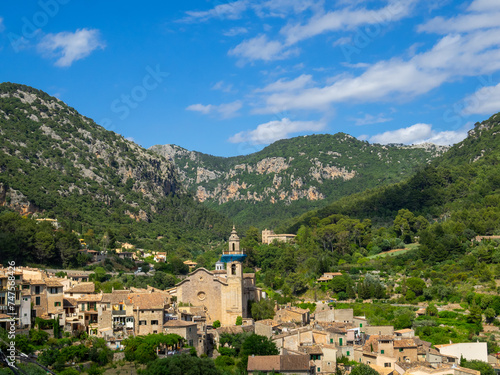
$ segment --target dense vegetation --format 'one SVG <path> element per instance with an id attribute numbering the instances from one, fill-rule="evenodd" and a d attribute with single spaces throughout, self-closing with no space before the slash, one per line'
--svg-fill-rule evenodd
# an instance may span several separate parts
<path id="1" fill-rule="evenodd" d="M 425 164 L 441 153 L 441 149 L 429 146 L 429 150 L 392 145 L 384 146 L 361 141 L 343 133 L 332 135 L 314 135 L 283 140 L 278 141 L 258 152 L 249 155 L 227 158 L 217 157 L 196 152 L 190 152 L 177 146 L 153 146 L 150 150 L 173 159 L 183 179 L 183 184 L 194 193 L 200 186 L 217 196 L 204 201 L 208 206 L 219 211 L 245 227 L 250 225 L 274 227 L 282 223 L 283 219 L 290 218 L 312 209 L 321 207 L 344 196 L 359 192 L 365 189 L 395 183 L 411 175 L 418 166 Z M 297 199 L 292 197 L 294 191 L 307 191 L 311 187 L 323 195 L 326 199 L 310 200 L 305 197 Z M 280 157 L 283 164 L 278 168 L 264 169 L 257 172 L 257 165 Z M 221 200 L 224 192 L 230 190 L 231 183 L 240 186 L 238 199 Z M 200 178 L 200 171 L 213 173 L 211 178 Z M 354 174 L 345 179 L 340 176 L 343 172 Z M 336 171 L 339 175 L 333 179 L 329 174 Z M 259 198 L 247 200 L 248 194 Z M 176 156 L 172 156 L 173 149 Z"/>
<path id="2" fill-rule="evenodd" d="M 26 86 L 2 82 L 0 89 L 0 210 L 13 210 L 27 214 L 58 219 L 67 231 L 75 231 L 88 236 L 97 250 L 108 248 L 110 238 L 139 245 L 157 246 L 159 250 L 167 250 L 180 246 L 196 249 L 210 249 L 209 243 L 223 239 L 230 230 L 229 222 L 221 215 L 195 202 L 192 196 L 183 192 L 176 179 L 174 170 L 167 160 L 95 124 L 92 120 L 80 115 L 72 108 L 43 92 Z"/>
<path id="3" fill-rule="evenodd" d="M 427 166 L 421 168 L 415 175 L 400 183 L 370 190 L 344 198 L 320 210 L 309 212 L 293 222 L 288 228 L 292 233 L 315 217 L 322 218 L 339 213 L 360 219 L 369 218 L 378 223 L 387 223 L 403 208 L 430 219 L 437 219 L 441 220 L 452 219 L 479 234 L 493 234 L 499 230 L 500 206 L 500 150 L 498 136 L 500 129 L 500 115 L 498 114 L 481 123 L 477 123 L 466 139 L 455 145 L 442 156 L 437 158 Z"/>

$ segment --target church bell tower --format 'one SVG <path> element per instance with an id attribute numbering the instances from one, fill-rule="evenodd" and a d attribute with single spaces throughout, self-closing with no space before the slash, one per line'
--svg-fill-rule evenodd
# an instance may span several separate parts
<path id="1" fill-rule="evenodd" d="M 244 317 L 244 308 L 243 304 L 244 299 L 243 292 L 243 274 L 242 263 L 246 256 L 240 248 L 240 240 L 238 236 L 234 225 L 228 242 L 228 249 L 224 251 L 220 261 L 226 263 L 227 287 L 223 301 L 225 313 L 222 323 L 226 325 L 234 325 L 238 316 Z"/>

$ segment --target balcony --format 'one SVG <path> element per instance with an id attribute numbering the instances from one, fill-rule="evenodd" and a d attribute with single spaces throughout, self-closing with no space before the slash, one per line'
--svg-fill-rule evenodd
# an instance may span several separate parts
<path id="1" fill-rule="evenodd" d="M 115 316 L 125 316 L 126 314 L 126 310 L 112 310 L 112 315 Z"/>

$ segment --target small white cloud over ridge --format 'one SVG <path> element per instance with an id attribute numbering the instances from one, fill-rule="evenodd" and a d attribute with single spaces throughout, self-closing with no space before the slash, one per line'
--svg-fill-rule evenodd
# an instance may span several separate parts
<path id="1" fill-rule="evenodd" d="M 324 122 L 310 121 L 292 121 L 287 118 L 282 118 L 284 119 L 272 121 L 258 125 L 256 129 L 248 131 L 243 131 L 236 134 L 229 138 L 229 142 L 234 143 L 239 143 L 248 142 L 255 145 L 260 145 L 269 144 L 281 139 L 287 138 L 292 134 L 311 131 L 320 131 L 324 129 L 326 125 Z"/>
<path id="2" fill-rule="evenodd" d="M 408 127 L 382 133 L 372 136 L 368 139 L 371 143 L 390 144 L 390 143 L 403 144 L 408 144 L 433 143 L 439 145 L 451 145 L 461 141 L 467 137 L 467 132 L 471 127 L 465 127 L 456 131 L 435 131 L 430 124 L 419 123 Z"/>

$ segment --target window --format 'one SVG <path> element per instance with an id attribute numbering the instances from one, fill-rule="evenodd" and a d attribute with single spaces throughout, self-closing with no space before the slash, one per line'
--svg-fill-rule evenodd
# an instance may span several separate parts
<path id="1" fill-rule="evenodd" d="M 236 275 L 236 264 L 232 264 L 231 267 L 231 273 L 232 275 Z"/>
<path id="2" fill-rule="evenodd" d="M 360 328 L 364 327 L 363 326 L 363 325 L 364 324 L 360 323 Z"/>
<path id="3" fill-rule="evenodd" d="M 381 350 L 381 354 L 384 354 L 385 351 L 383 350 Z"/>
<path id="4" fill-rule="evenodd" d="M 330 340 L 330 344 L 333 344 L 334 343 L 334 339 L 332 337 Z"/>
<path id="5" fill-rule="evenodd" d="M 5 305 L 6 303 L 6 299 L 5 294 L 2 294 L 0 297 L 0 305 Z"/>
<path id="6" fill-rule="evenodd" d="M 350 351 L 347 351 L 347 356 L 350 356 Z"/>
<path id="7" fill-rule="evenodd" d="M 189 340 L 189 346 L 193 346 L 193 340 Z"/>
<path id="8" fill-rule="evenodd" d="M 321 370 L 319 366 L 317 369 L 318 374 L 320 371 L 321 373 Z"/>
<path id="9" fill-rule="evenodd" d="M 57 294 L 59 292 L 57 287 L 50 287 L 52 288 L 48 288 L 49 294 Z"/>
<path id="10" fill-rule="evenodd" d="M 403 348 L 401 348 L 400 347 L 399 352 L 403 352 Z"/>
<path id="11" fill-rule="evenodd" d="M 342 338 L 339 338 L 339 345 L 342 346 Z"/>
<path id="12" fill-rule="evenodd" d="M 158 320 L 152 320 L 151 323 L 151 325 L 158 325 Z"/>
<path id="13" fill-rule="evenodd" d="M 155 329 L 153 332 L 153 334 L 157 334 L 158 333 Z"/>
<path id="14" fill-rule="evenodd" d="M 56 307 L 61 306 L 61 302 L 54 302 L 54 306 Z"/>
<path id="15" fill-rule="evenodd" d="M 40 294 L 40 286 L 35 286 L 35 294 Z"/>
<path id="16" fill-rule="evenodd" d="M 140 320 L 139 323 L 140 327 L 142 325 L 147 325 L 147 321 L 145 320 Z"/>
<path id="17" fill-rule="evenodd" d="M 384 363 L 384 367 L 389 368 L 391 367 L 391 363 Z"/>
<path id="18" fill-rule="evenodd" d="M 35 305 L 38 306 L 40 305 L 40 297 L 36 297 L 35 300 Z"/>

